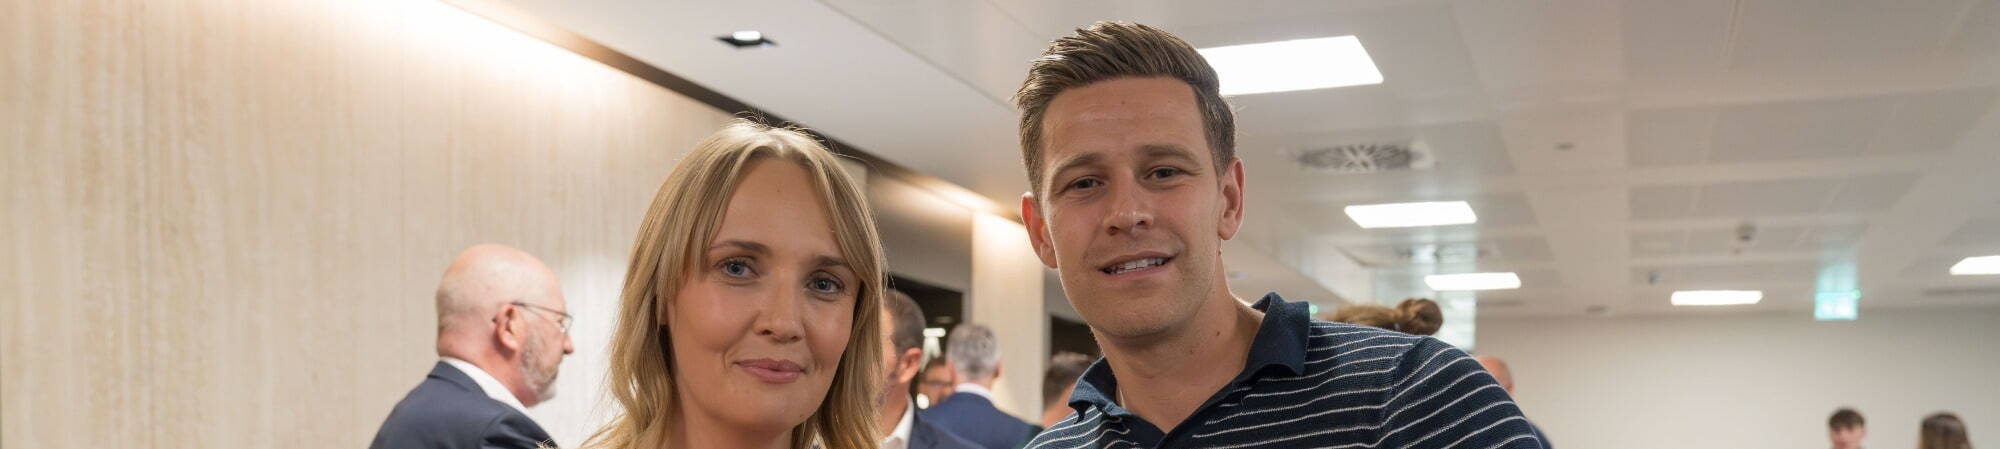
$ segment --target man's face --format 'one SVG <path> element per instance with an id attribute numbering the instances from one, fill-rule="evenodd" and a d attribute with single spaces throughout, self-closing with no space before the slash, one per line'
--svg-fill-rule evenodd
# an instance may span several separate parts
<path id="1" fill-rule="evenodd" d="M 909 385 L 917 375 L 916 371 L 921 367 L 921 348 L 912 348 L 902 351 L 897 350 L 893 337 L 893 333 L 897 325 L 888 308 L 884 307 L 880 315 L 883 376 L 877 399 L 878 410 L 887 413 L 888 408 L 883 406 L 893 401 L 899 401 L 907 399 Z"/>
<path id="2" fill-rule="evenodd" d="M 952 394 L 955 385 L 949 365 L 939 365 L 925 370 L 922 374 L 922 381 L 919 387 L 919 392 L 928 398 L 930 404 L 934 406 Z"/>
<path id="3" fill-rule="evenodd" d="M 1866 434 L 1865 427 L 1861 426 L 1847 427 L 1849 428 L 1833 429 L 1829 431 L 1829 437 L 1831 441 L 1836 448 L 1859 448 L 1862 440 Z"/>
<path id="4" fill-rule="evenodd" d="M 526 337 L 521 350 L 520 369 L 529 386 L 536 394 L 533 403 L 545 402 L 555 397 L 556 393 L 555 381 L 559 373 L 559 366 L 564 356 L 573 352 L 573 342 L 562 328 L 558 312 L 567 311 L 566 303 L 559 289 L 551 288 L 544 305 L 550 310 L 542 310 L 531 307 L 524 308 L 523 313 L 537 315 L 526 320 Z"/>
<path id="5" fill-rule="evenodd" d="M 1094 330 L 1114 337 L 1141 337 L 1175 329 L 1192 318 L 1203 302 L 1221 290 L 1220 243 L 1234 236 L 1241 218 L 1241 162 L 1231 160 L 1219 171 L 1213 162 L 1192 87 L 1173 78 L 1117 78 L 1063 91 L 1050 102 L 1044 114 L 1040 197 L 1024 196 L 1022 208 L 1033 246 L 1044 264 L 1057 269 L 1068 298 Z"/>

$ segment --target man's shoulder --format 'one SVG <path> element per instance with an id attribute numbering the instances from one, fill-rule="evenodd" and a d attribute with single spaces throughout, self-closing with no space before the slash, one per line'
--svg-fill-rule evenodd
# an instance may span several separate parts
<path id="1" fill-rule="evenodd" d="M 1047 448 L 1051 449 L 1064 448 L 1100 447 L 1100 440 L 1104 438 L 1115 438 L 1130 431 L 1123 429 L 1106 429 L 1101 410 L 1092 408 L 1081 414 L 1073 413 L 1036 435 L 1026 444 L 1025 448 Z"/>
<path id="2" fill-rule="evenodd" d="M 1330 372 L 1378 371 L 1381 364 L 1397 365 L 1408 358 L 1428 356 L 1452 346 L 1430 337 L 1413 335 L 1367 326 L 1314 320 L 1309 323 L 1304 371 L 1309 375 Z"/>
<path id="3" fill-rule="evenodd" d="M 378 431 L 377 441 L 402 441 L 412 438 L 440 438 L 455 441 L 479 441 L 495 434 L 522 435 L 529 438 L 546 439 L 545 432 L 528 416 L 479 392 L 466 391 L 459 386 L 437 378 L 427 378 L 397 403 Z"/>
<path id="4" fill-rule="evenodd" d="M 912 449 L 981 449 L 979 445 L 942 428 L 921 419 L 913 420 L 911 432 Z"/>

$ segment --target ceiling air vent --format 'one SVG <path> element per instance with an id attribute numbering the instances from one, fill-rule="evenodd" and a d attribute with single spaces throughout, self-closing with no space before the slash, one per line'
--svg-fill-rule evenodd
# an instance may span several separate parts
<path id="1" fill-rule="evenodd" d="M 1328 173 L 1350 174 L 1416 170 L 1428 170 L 1434 166 L 1435 160 L 1429 147 L 1419 139 L 1387 143 L 1358 143 L 1288 151 L 1288 156 L 1304 170 Z"/>

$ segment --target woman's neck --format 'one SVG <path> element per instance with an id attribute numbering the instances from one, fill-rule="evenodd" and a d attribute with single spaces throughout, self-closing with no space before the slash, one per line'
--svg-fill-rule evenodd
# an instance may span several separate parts
<path id="1" fill-rule="evenodd" d="M 693 407 L 684 407 L 674 420 L 667 438 L 667 447 L 675 449 L 736 448 L 761 449 L 788 449 L 791 445 L 791 429 L 783 429 L 775 431 L 742 429 L 720 420 Z"/>

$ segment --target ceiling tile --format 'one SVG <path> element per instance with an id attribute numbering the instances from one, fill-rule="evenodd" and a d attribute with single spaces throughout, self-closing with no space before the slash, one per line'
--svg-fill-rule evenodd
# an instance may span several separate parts
<path id="1" fill-rule="evenodd" d="M 1852 178 L 1845 181 L 1826 205 L 1824 212 L 1867 212 L 1887 209 L 1893 205 L 1907 193 L 1915 182 L 1918 176 L 1911 173 L 1893 173 Z"/>
<path id="2" fill-rule="evenodd" d="M 1975 121 L 1994 106 L 1996 97 L 1994 88 L 1952 90 L 1904 96 L 1867 148 L 1869 154 L 1889 155 L 1936 152 L 1951 148 Z"/>
<path id="3" fill-rule="evenodd" d="M 1676 266 L 1634 267 L 1632 280 L 1635 285 L 1647 285 L 1650 275 L 1658 272 L 1658 285 L 1679 289 L 1712 289 L 1757 288 L 1774 283 L 1800 283 L 1811 284 L 1818 274 L 1818 262 L 1766 262 L 1731 264 L 1711 264 Z"/>
<path id="4" fill-rule="evenodd" d="M 1710 153 L 1720 108 L 1708 107 L 1633 110 L 1629 115 L 1628 148 L 1630 165 L 1637 167 L 1678 165 L 1691 165 L 1705 162 Z"/>
<path id="5" fill-rule="evenodd" d="M 1769 161 L 1858 156 L 1897 103 L 1895 97 L 1863 97 L 1841 99 L 1804 101 L 1734 106 L 1723 109 L 1716 125 L 1711 161 L 1716 163 Z"/>
<path id="6" fill-rule="evenodd" d="M 1742 1 L 1742 14 L 1735 30 L 1738 35 L 1731 67 L 1742 69 L 1852 69 L 1912 60 L 1934 53 L 1949 37 L 1953 24 L 1972 0 L 1946 0 L 1911 2 L 1825 2 L 1809 0 Z"/>
<path id="7" fill-rule="evenodd" d="M 1660 231 L 1652 232 L 1636 233 L 1632 235 L 1632 243 L 1630 253 L 1633 258 L 1646 258 L 1676 256 L 1683 254 L 1685 245 L 1686 231 Z"/>
<path id="8" fill-rule="evenodd" d="M 1693 73 L 1706 73 L 1723 69 L 1726 63 L 1725 48 L 1737 0 L 1680 0 L 1624 2 L 1623 19 L 1626 63 L 1629 77 L 1639 80 L 1686 76 Z"/>
<path id="9" fill-rule="evenodd" d="M 1808 214 L 1818 211 L 1840 181 L 1833 179 L 1805 179 L 1804 180 L 1764 181 L 1712 184 L 1700 186 L 1693 215 L 1705 217 L 1747 217 Z"/>
<path id="10" fill-rule="evenodd" d="M 1940 249 L 1969 255 L 1983 255 L 2000 254 L 2000 217 L 1985 217 L 1968 222 L 1941 242 Z"/>
<path id="11" fill-rule="evenodd" d="M 1694 186 L 1684 185 L 1644 185 L 1633 187 L 1630 192 L 1631 219 L 1640 220 L 1679 218 L 1689 216 L 1693 211 Z"/>

